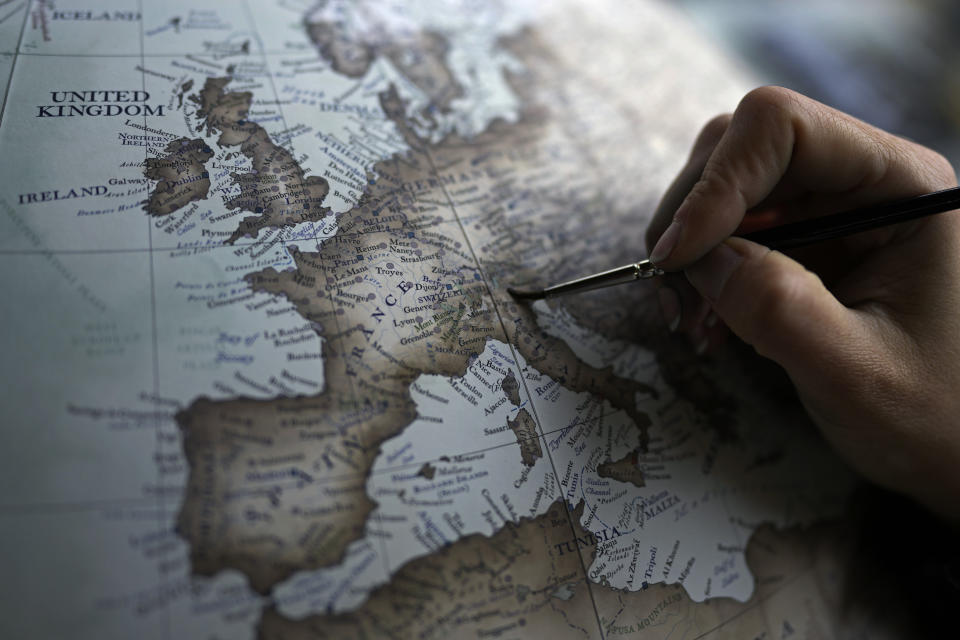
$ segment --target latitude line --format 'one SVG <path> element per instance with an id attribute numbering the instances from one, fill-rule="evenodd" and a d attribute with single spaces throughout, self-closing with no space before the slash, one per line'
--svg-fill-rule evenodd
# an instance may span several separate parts
<path id="1" fill-rule="evenodd" d="M 156 302 L 155 295 L 155 285 L 152 252 L 159 249 L 152 247 L 152 234 L 149 236 L 151 245 L 150 248 L 141 250 L 151 252 L 150 261 L 151 297 L 151 306 L 153 314 L 153 343 L 154 365 L 154 380 L 155 392 L 159 385 L 159 369 L 157 353 L 158 353 L 157 338 Z M 462 224 L 460 223 L 459 216 L 457 216 L 457 221 L 466 240 L 476 263 L 479 271 L 484 278 L 484 281 L 489 293 L 490 289 L 489 285 L 486 280 L 486 276 L 475 254 Z M 530 405 L 536 419 L 540 434 L 537 438 L 545 438 L 546 434 L 543 430 L 543 427 L 534 407 L 534 403 L 527 387 L 526 381 L 524 381 L 524 386 L 528 396 L 531 400 Z M 513 346 L 508 340 L 507 344 L 511 351 L 516 363 L 519 363 Z M 548 456 L 550 459 L 554 472 L 555 478 L 558 479 L 556 468 L 548 450 Z M 141 22 L 141 59 L 144 59 L 143 50 L 142 52 L 143 44 L 142 40 L 143 36 L 143 26 Z M 503 320 L 498 309 L 496 308 L 496 304 L 494 301 L 493 305 L 502 326 L 503 324 Z M 512 445 L 514 442 L 509 442 L 490 448 L 490 450 L 498 448 Z M 447 195 L 445 186 L 444 191 L 447 197 L 451 207 L 456 215 L 453 203 L 448 193 Z M 25 14 L 23 26 L 21 32 L 21 38 L 25 27 L 25 23 L 29 16 L 29 9 Z M 277 97 L 275 87 L 274 88 L 274 94 L 278 101 L 278 110 L 280 111 L 281 119 L 283 119 L 282 110 L 279 105 L 279 98 Z M 266 67 L 268 78 L 273 86 L 273 79 L 268 66 Z M 10 78 L 8 80 L 8 92 L 13 73 L 13 68 L 11 68 Z M 318 243 L 318 251 L 320 238 L 315 237 L 311 238 Z M 164 498 L 158 496 L 158 500 L 162 503 L 164 502 Z M 431 165 L 436 175 L 436 169 L 433 165 L 431 157 Z M 169 608 L 165 608 L 168 618 L 169 620 Z M 288 139 L 288 143 L 292 146 L 292 139 Z M 284 118 L 284 124 L 285 128 L 288 128 L 286 122 Z M 563 429 L 558 429 L 548 433 L 553 433 Z M 161 506 L 161 514 L 163 514 L 164 510 Z M 5 96 L 4 101 L 4 105 L 8 96 Z M 14 62 L 16 62 L 16 53 L 14 56 Z M 3 111 L 0 107 L 0 114 L 1 116 Z M 281 237 L 280 243 L 284 243 L 284 241 Z M 726 622 L 719 624 L 717 628 L 723 624 L 726 624 Z M 166 632 L 169 638 L 169 628 Z M 697 637 L 703 638 L 706 634 L 705 634 Z M 252 243 L 251 246 L 256 246 L 256 243 Z M 707 634 L 712 633 L 713 630 L 707 632 Z M 143 117 L 146 124 L 146 116 Z M 143 78 L 144 82 L 145 87 L 145 78 Z M 585 575 L 587 571 L 584 569 Z M 596 606 L 594 606 L 595 610 L 596 612 Z"/>
<path id="2" fill-rule="evenodd" d="M 14 504 L 0 506 L 0 517 L 20 517 L 32 515 L 46 515 L 60 513 L 71 513 L 128 507 L 133 508 L 140 507 L 147 508 L 155 506 L 156 500 L 150 497 L 141 496 L 125 498 L 110 498 L 95 500 L 79 500 L 64 502 L 45 502 Z"/>
<path id="3" fill-rule="evenodd" d="M 14 16 L 18 12 L 21 7 L 29 5 L 27 0 L 23 0 L 22 5 L 20 6 L 15 6 L 7 13 L 3 15 L 0 15 L 0 24 L 2 24 Z M 0 10 L 6 10 L 11 5 L 15 4 L 18 0 L 0 0 Z M 4 53 L 15 53 L 16 49 L 12 51 L 4 51 Z"/>
<path id="4" fill-rule="evenodd" d="M 8 505 L 0 505 L 0 518 L 7 514 L 16 515 L 17 513 L 90 510 L 106 508 L 114 504 L 118 506 L 125 504 L 133 506 L 155 504 L 152 498 L 133 497 L 102 500 L 83 500 L 55 503 L 28 503 Z M 436 457 L 403 464 L 385 467 L 369 472 L 368 477 L 390 474 L 419 467 L 426 463 L 442 463 L 441 457 Z M 480 449 L 442 454 L 451 459 L 458 456 L 469 456 L 514 446 L 522 443 L 516 440 L 507 440 Z M 318 486 L 361 477 L 361 473 L 346 473 L 328 477 L 321 481 L 317 482 Z M 569 429 L 569 425 L 549 430 L 543 434 L 522 439 L 522 441 L 543 440 L 545 445 L 547 436 Z M 619 412 L 601 414 L 578 424 L 590 424 L 620 413 Z M 292 481 L 287 484 L 276 484 L 282 487 L 295 486 L 298 482 Z"/>
<path id="5" fill-rule="evenodd" d="M 152 232 L 148 232 L 148 236 L 150 247 L 143 250 L 150 252 L 150 270 L 151 292 L 151 305 L 153 320 L 152 324 L 153 332 L 153 355 L 154 377 L 154 389 L 158 394 L 159 382 L 158 343 L 157 332 L 157 318 L 154 264 L 152 252 L 160 249 L 154 249 L 152 241 Z M 487 281 L 486 276 L 480 263 L 479 262 L 464 228 L 458 216 L 457 221 L 460 226 L 461 231 L 470 249 L 477 267 L 483 278 L 489 294 L 490 292 L 490 287 Z M 543 430 L 542 424 L 538 416 L 531 396 L 527 387 L 526 381 L 524 381 L 524 387 L 530 400 L 531 409 L 534 414 L 540 434 L 537 438 L 545 438 L 546 434 Z M 278 101 L 278 109 L 280 112 L 281 118 L 284 122 L 285 128 L 289 128 L 283 116 L 282 109 L 279 105 L 279 99 L 276 93 L 275 87 L 273 86 L 274 94 Z M 161 505 L 160 512 L 162 517 L 165 510 L 165 500 L 161 495 L 156 499 Z M 556 468 L 548 447 L 548 455 L 554 472 L 555 480 L 559 479 Z M 508 340 L 507 344 L 517 364 L 520 362 L 512 345 Z M 444 190 L 451 208 L 456 216 L 456 211 L 449 194 L 444 185 Z M 497 306 L 496 302 L 493 302 L 494 309 L 502 326 L 503 326 L 503 319 Z M 144 60 L 143 47 L 143 26 L 141 21 L 141 60 Z M 21 32 L 21 38 L 25 27 L 25 23 L 29 16 L 29 9 L 25 14 L 23 26 Z M 274 82 L 269 70 L 269 66 L 266 66 L 267 74 L 272 86 Z M 491 449 L 498 448 L 502 446 L 510 446 L 514 442 L 508 442 L 496 447 L 491 447 Z M 436 174 L 436 168 L 433 164 L 432 158 L 428 154 L 434 174 Z M 169 626 L 169 615 L 170 617 L 169 607 L 165 607 Z M 8 80 L 8 90 L 13 74 L 13 69 L 12 67 L 10 77 Z M 317 242 L 319 251 L 319 239 L 315 237 L 312 239 Z M 143 84 L 145 88 L 145 77 L 142 77 Z M 287 141 L 292 146 L 292 138 Z M 4 104 L 5 106 L 7 96 L 4 97 Z M 169 627 L 167 630 L 167 637 L 169 637 Z M 281 237 L 280 243 L 285 243 Z M 16 53 L 14 57 L 14 62 L 16 62 Z M 144 116 L 144 121 L 146 125 L 146 116 Z M 581 565 L 584 564 L 581 557 Z M 584 572 L 586 576 L 586 570 L 584 566 Z M 596 605 L 594 604 L 595 613 L 596 611 Z M 0 109 L 0 114 L 2 114 L 2 109 Z M 570 517 L 568 511 L 568 521 Z M 550 433 L 556 432 L 552 430 Z M 159 443 L 157 446 L 160 447 Z"/>
<path id="6" fill-rule="evenodd" d="M 46 255 L 50 254 L 61 255 L 71 255 L 133 253 L 155 252 L 159 253 L 192 250 L 198 253 L 216 250 L 265 247 L 270 248 L 271 244 L 306 243 L 313 241 L 322 242 L 330 236 L 310 235 L 296 238 L 274 238 L 244 242 L 212 244 L 200 246 L 166 246 L 115 248 L 64 249 L 39 248 L 35 249 L 0 249 L 0 256 L 7 255 L 31 255 L 35 254 Z"/>
<path id="7" fill-rule="evenodd" d="M 480 274 L 503 333 L 504 339 L 509 338 L 505 323 L 494 296 L 489 281 L 458 213 L 453 200 L 444 182 L 437 171 L 436 164 L 427 144 L 424 144 L 423 150 L 435 179 L 437 180 L 445 196 L 466 244 Z M 572 537 L 576 540 L 576 530 L 571 514 L 565 499 L 556 466 L 550 448 L 546 445 L 547 456 L 551 466 L 559 495 L 562 499 L 564 513 L 568 523 Z M 542 438 L 543 430 L 536 407 L 536 403 L 530 393 L 526 379 L 521 370 L 520 380 L 530 402 L 530 408 Z M 599 630 L 602 638 L 604 634 L 598 608 L 592 591 L 588 587 L 588 592 Z M 578 544 L 578 560 L 585 579 L 589 582 L 587 568 Z M 520 362 L 512 343 L 508 339 L 506 343 L 510 350 L 517 368 Z"/>
<path id="8" fill-rule="evenodd" d="M 19 58 L 19 52 L 25 30 L 27 20 L 30 13 L 30 1 L 26 0 L 23 5 L 24 15 L 15 50 L 12 54 L 13 60 L 7 80 L 3 101 L 0 105 L 0 126 L 3 122 L 3 117 L 9 96 L 13 77 L 17 62 Z"/>
<path id="9" fill-rule="evenodd" d="M 332 235 L 320 235 L 320 226 L 314 221 L 314 235 L 307 235 L 300 237 L 283 237 L 289 226 L 267 226 L 260 230 L 264 233 L 264 239 L 257 239 L 235 242 L 231 244 L 224 242 L 216 244 L 207 244 L 200 246 L 149 246 L 145 247 L 76 249 L 24 248 L 0 249 L 0 256 L 10 255 L 53 254 L 69 255 L 74 254 L 114 254 L 118 253 L 192 251 L 196 254 L 213 250 L 232 249 L 254 247 L 262 247 L 278 243 L 284 245 L 302 243 L 308 244 L 312 241 L 320 243 L 330 239 Z M 454 222 L 453 219 L 441 218 L 432 222 L 420 223 L 410 226 L 410 230 L 419 231 Z M 334 234 L 341 238 L 357 238 L 368 233 L 360 231 Z M 276 235 L 268 238 L 265 235 L 275 230 Z M 397 192 L 389 192 L 389 196 L 394 196 Z"/>
<path id="10" fill-rule="evenodd" d="M 141 57 L 137 52 L 126 53 L 86 53 L 52 52 L 24 51 L 18 55 L 37 57 L 59 57 L 82 58 L 137 58 Z M 142 57 L 146 59 L 159 58 L 177 58 L 189 56 L 211 58 L 217 62 L 226 61 L 232 58 L 242 59 L 244 56 L 256 54 L 231 54 L 221 57 L 217 57 L 208 52 L 189 51 L 176 53 L 145 53 Z M 295 56 L 302 52 L 287 50 L 280 50 L 272 51 L 260 50 L 261 55 L 288 55 Z M 317 55 L 316 62 L 324 62 L 321 57 Z"/>

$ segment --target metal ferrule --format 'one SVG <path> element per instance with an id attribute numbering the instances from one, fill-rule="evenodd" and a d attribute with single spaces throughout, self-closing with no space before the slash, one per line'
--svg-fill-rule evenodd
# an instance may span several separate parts
<path id="1" fill-rule="evenodd" d="M 645 279 L 660 275 L 664 272 L 648 260 L 644 260 L 626 265 L 606 271 L 569 281 L 546 288 L 543 292 L 544 297 L 553 297 L 613 286 L 641 279 Z"/>

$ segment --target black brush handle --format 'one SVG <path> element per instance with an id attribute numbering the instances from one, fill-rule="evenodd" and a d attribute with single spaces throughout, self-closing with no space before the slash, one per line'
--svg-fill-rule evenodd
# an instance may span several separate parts
<path id="1" fill-rule="evenodd" d="M 797 247 L 882 227 L 960 208 L 960 187 L 944 190 L 897 201 L 867 206 L 830 215 L 787 224 L 746 234 L 740 237 L 774 249 L 783 249 Z"/>

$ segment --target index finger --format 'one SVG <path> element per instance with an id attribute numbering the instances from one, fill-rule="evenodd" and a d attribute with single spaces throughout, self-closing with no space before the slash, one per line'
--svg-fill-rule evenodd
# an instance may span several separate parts
<path id="1" fill-rule="evenodd" d="M 851 206 L 893 197 L 913 195 L 925 191 L 932 182 L 930 174 L 943 174 L 941 157 L 933 151 L 899 138 L 790 90 L 777 87 L 762 87 L 747 94 L 737 107 L 729 126 L 706 163 L 701 176 L 677 210 L 671 222 L 651 252 L 650 259 L 668 271 L 679 270 L 696 261 L 734 232 L 748 210 L 764 201 L 779 186 L 790 182 L 791 191 L 845 194 L 844 202 Z"/>

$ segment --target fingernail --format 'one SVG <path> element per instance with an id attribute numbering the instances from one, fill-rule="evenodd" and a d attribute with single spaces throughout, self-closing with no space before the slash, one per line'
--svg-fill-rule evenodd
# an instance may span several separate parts
<path id="1" fill-rule="evenodd" d="M 742 256 L 726 244 L 720 244 L 692 266 L 686 269 L 685 273 L 688 280 L 709 302 L 715 303 L 729 278 L 743 260 Z"/>
<path id="2" fill-rule="evenodd" d="M 719 318 L 715 312 L 711 311 L 707 316 L 705 321 L 705 325 L 709 328 L 713 328 L 718 322 Z"/>
<path id="3" fill-rule="evenodd" d="M 678 294 L 671 288 L 667 286 L 663 286 L 658 291 L 659 301 L 663 317 L 671 333 L 675 332 L 678 328 L 681 320 L 681 307 Z"/>
<path id="4" fill-rule="evenodd" d="M 656 264 L 666 259 L 673 250 L 679 238 L 680 230 L 680 225 L 674 221 L 669 226 L 661 236 L 656 244 L 649 257 L 650 261 Z"/>

